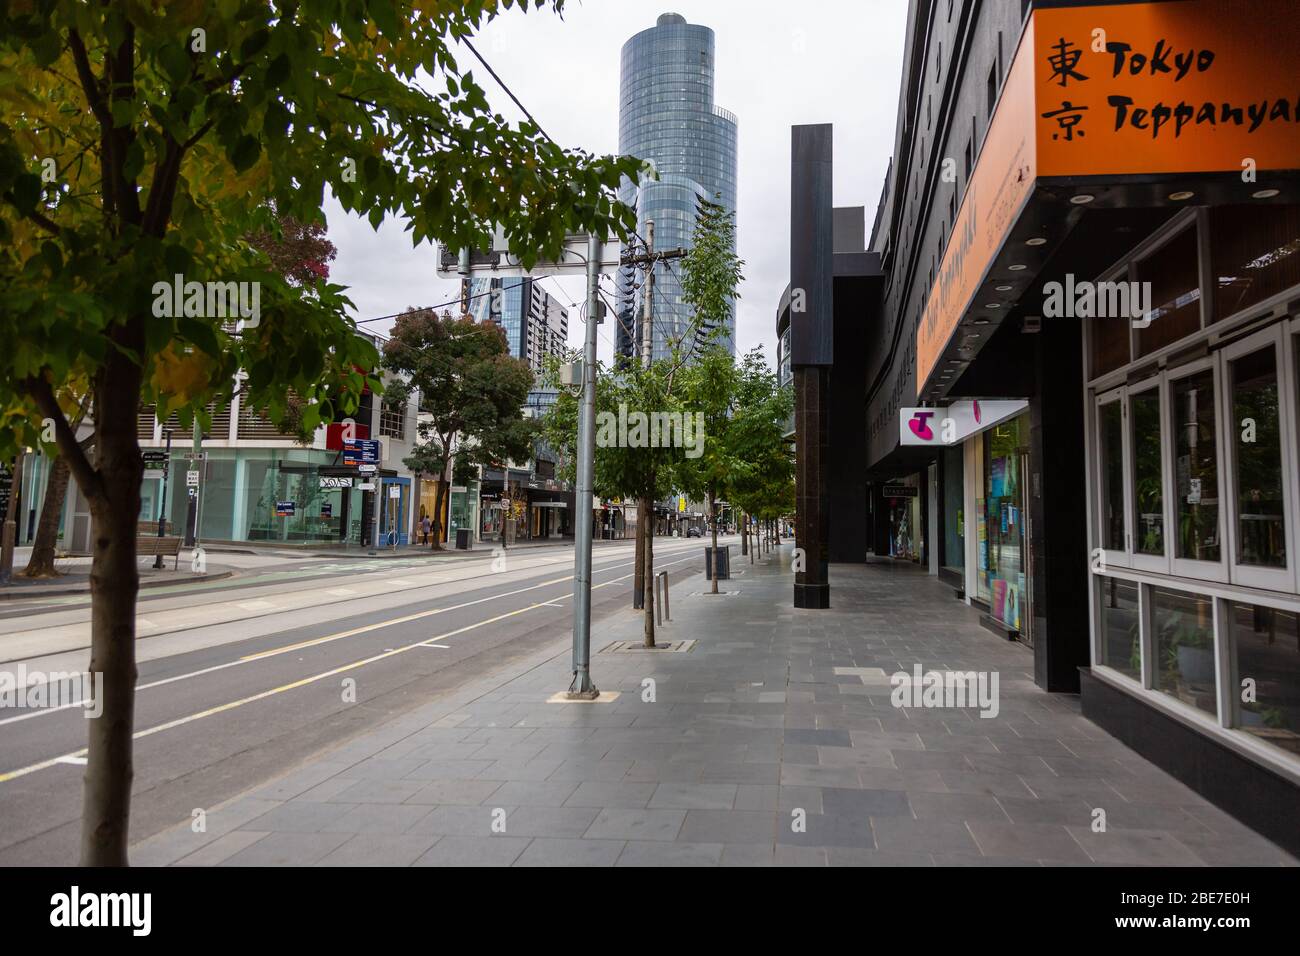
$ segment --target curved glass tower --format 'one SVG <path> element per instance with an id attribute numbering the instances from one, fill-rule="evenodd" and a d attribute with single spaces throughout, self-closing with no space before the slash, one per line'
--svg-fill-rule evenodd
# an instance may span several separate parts
<path id="1" fill-rule="evenodd" d="M 660 15 L 655 26 L 633 36 L 622 47 L 619 152 L 653 162 L 659 180 L 624 181 L 619 197 L 637 210 L 639 234 L 644 238 L 648 220 L 655 222 L 655 250 L 690 248 L 699 198 L 709 199 L 734 212 L 736 207 L 737 117 L 714 104 L 714 34 L 710 28 L 688 22 L 678 14 Z M 690 310 L 681 300 L 679 261 L 656 264 L 653 310 L 652 356 L 657 359 L 669 356 L 672 341 L 680 340 L 691 329 Z M 643 309 L 639 287 L 645 273 L 627 268 L 619 277 L 617 349 L 624 355 L 639 355 L 638 322 Z M 734 304 L 726 332 L 728 346 L 734 354 Z"/>

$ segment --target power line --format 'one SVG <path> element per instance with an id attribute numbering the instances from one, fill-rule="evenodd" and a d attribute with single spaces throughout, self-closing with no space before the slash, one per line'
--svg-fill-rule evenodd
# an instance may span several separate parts
<path id="1" fill-rule="evenodd" d="M 476 49 L 467 37 L 461 39 L 471 52 L 487 70 L 496 82 L 506 93 L 532 124 L 536 127 L 543 137 L 553 145 L 558 145 L 545 131 L 522 103 Z"/>

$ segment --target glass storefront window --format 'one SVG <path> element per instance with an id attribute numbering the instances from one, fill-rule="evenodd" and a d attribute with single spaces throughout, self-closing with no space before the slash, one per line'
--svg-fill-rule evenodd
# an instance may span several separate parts
<path id="1" fill-rule="evenodd" d="M 1123 443 L 1122 404 L 1118 399 L 1099 406 L 1099 450 L 1101 466 L 1101 527 L 1103 549 L 1119 551 L 1126 551 L 1124 536 Z"/>
<path id="2" fill-rule="evenodd" d="M 1217 708 L 1212 606 L 1211 600 L 1204 596 L 1157 587 L 1152 587 L 1155 667 L 1153 684 L 1157 690 L 1210 714 L 1217 714 Z"/>
<path id="3" fill-rule="evenodd" d="M 1232 602 L 1229 613 L 1234 661 L 1234 682 L 1243 689 L 1232 695 L 1234 703 L 1233 725 L 1266 741 L 1300 755 L 1300 617 L 1294 612 L 1236 602 Z"/>
<path id="4" fill-rule="evenodd" d="M 1176 450 L 1177 558 L 1220 561 L 1220 544 L 1218 536 L 1219 501 L 1217 483 L 1218 452 L 1217 447 L 1215 402 L 1212 370 L 1208 369 L 1173 381 L 1172 388 Z"/>
<path id="5" fill-rule="evenodd" d="M 1258 204 L 1212 207 L 1209 212 L 1211 257 L 1217 288 L 1214 305 L 1215 321 L 1221 320 L 1288 288 L 1300 283 L 1300 206 Z"/>
<path id="6" fill-rule="evenodd" d="M 1024 516 L 1024 499 L 1022 481 L 1022 435 L 1028 435 L 1027 415 L 996 426 L 984 433 L 985 449 L 985 532 L 987 540 L 986 570 L 988 599 L 992 616 L 1016 631 L 1022 631 L 1025 623 L 1022 613 L 1022 605 L 1026 592 Z"/>
<path id="7" fill-rule="evenodd" d="M 1276 350 L 1271 346 L 1227 362 L 1234 413 L 1231 428 L 1236 437 L 1234 487 L 1237 502 L 1236 559 L 1239 564 L 1284 568 L 1287 564 L 1283 500 Z"/>
<path id="8" fill-rule="evenodd" d="M 1135 551 L 1140 554 L 1161 555 L 1165 553 L 1164 538 L 1162 443 L 1162 426 L 1160 393 L 1158 387 L 1134 394 L 1130 392 L 1130 413 L 1132 421 L 1134 504 L 1136 527 Z"/>
<path id="9" fill-rule="evenodd" d="M 1199 261 L 1197 245 L 1197 228 L 1186 228 L 1153 254 L 1137 263 L 1134 277 L 1140 283 L 1151 283 L 1150 325 L 1139 329 L 1137 335 L 1138 357 L 1147 355 L 1201 329 L 1201 299 L 1199 283 Z"/>
<path id="10" fill-rule="evenodd" d="M 964 454 L 962 445 L 956 445 L 943 450 L 943 489 L 942 496 L 944 512 L 943 527 L 944 531 L 943 566 L 960 571 L 964 567 L 964 542 L 965 530 L 963 473 L 964 469 Z"/>
<path id="11" fill-rule="evenodd" d="M 1139 588 L 1135 583 L 1110 577 L 1100 579 L 1101 595 L 1101 663 L 1137 680 L 1141 680 L 1141 662 L 1139 618 Z"/>
<path id="12" fill-rule="evenodd" d="M 1091 322 L 1089 328 L 1092 355 L 1091 366 L 1091 373 L 1094 378 L 1128 364 L 1131 358 L 1130 351 L 1130 319 L 1123 317 L 1103 317 Z"/>

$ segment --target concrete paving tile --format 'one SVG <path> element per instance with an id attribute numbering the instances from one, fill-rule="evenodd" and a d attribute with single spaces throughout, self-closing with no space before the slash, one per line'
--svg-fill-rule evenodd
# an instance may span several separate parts
<path id="1" fill-rule="evenodd" d="M 958 822 L 973 820 L 988 820 L 1000 822 L 1012 822 L 1010 818 L 993 795 L 961 793 L 908 793 L 908 799 L 917 820 L 944 820 Z"/>
<path id="2" fill-rule="evenodd" d="M 478 805 L 489 801 L 504 786 L 499 780 L 436 780 L 424 784 L 406 799 L 406 804 L 437 805 Z M 515 805 L 518 801 L 499 799 L 495 803 L 503 805 Z"/>
<path id="3" fill-rule="evenodd" d="M 319 832 L 340 832 L 358 834 L 400 834 L 410 829 L 431 812 L 429 807 L 416 805 L 379 803 L 353 806 L 347 813 L 322 825 Z"/>
<path id="4" fill-rule="evenodd" d="M 267 835 L 223 860 L 220 865 L 228 867 L 259 866 L 311 866 L 350 839 L 352 835 L 345 833 L 289 832 L 274 832 Z"/>
<path id="5" fill-rule="evenodd" d="M 737 784 L 713 784 L 666 782 L 658 784 L 647 805 L 651 808 L 692 809 L 731 809 L 734 805 L 737 792 Z"/>
<path id="6" fill-rule="evenodd" d="M 413 866 L 483 867 L 512 865 L 531 842 L 531 837 L 493 836 L 443 836 L 413 862 Z"/>
<path id="7" fill-rule="evenodd" d="M 717 866 L 721 864 L 724 847 L 722 843 L 688 843 L 678 842 L 670 843 L 629 841 L 615 864 L 619 867 L 666 867 Z"/>
<path id="8" fill-rule="evenodd" d="M 420 781 L 379 778 L 358 781 L 329 798 L 327 802 L 336 803 L 370 804 L 383 803 L 403 803 L 423 786 Z"/>
<path id="9" fill-rule="evenodd" d="M 484 802 L 490 802 L 495 806 L 542 806 L 559 807 L 564 805 L 566 801 L 576 790 L 579 784 L 572 781 L 508 781 L 500 784 Z"/>
<path id="10" fill-rule="evenodd" d="M 967 826 L 977 843 L 981 854 L 987 856 L 1049 861 L 1083 862 L 1087 857 L 1065 826 L 1053 824 L 1015 824 L 994 822 L 985 820 L 967 821 Z"/>
<path id="11" fill-rule="evenodd" d="M 1085 825 L 1090 823 L 1092 807 L 1088 801 L 1078 797 L 1064 798 L 1049 798 L 998 796 L 997 801 L 1013 823 L 1020 824 L 1048 823 L 1066 825 Z"/>
<path id="12" fill-rule="evenodd" d="M 618 782 L 588 781 L 579 784 L 564 802 L 564 806 L 603 808 L 608 807 L 645 808 L 658 785 L 652 782 Z"/>
<path id="13" fill-rule="evenodd" d="M 933 867 L 936 863 L 929 854 L 892 852 L 870 849 L 843 847 L 827 847 L 826 852 L 829 866 L 836 867 Z"/>
<path id="14" fill-rule="evenodd" d="M 774 840 L 782 816 L 773 811 L 705 810 L 695 810 L 687 811 L 683 826 L 677 837 L 678 841 L 729 844 L 757 844 Z"/>
<path id="15" fill-rule="evenodd" d="M 1163 831 L 1109 830 L 1104 833 L 1093 832 L 1090 827 L 1068 827 L 1068 831 L 1089 858 L 1101 864 L 1128 866 L 1203 866 L 1207 863 L 1174 835 Z"/>
<path id="16" fill-rule="evenodd" d="M 620 840 L 649 840 L 672 841 L 676 839 L 686 816 L 686 810 L 664 809 L 624 808 L 613 807 L 600 810 L 598 814 L 593 810 L 594 820 L 582 835 L 591 839 Z"/>
<path id="17" fill-rule="evenodd" d="M 806 765 L 783 763 L 781 769 L 781 777 L 780 782 L 782 786 L 815 787 L 860 788 L 860 777 L 856 767 L 825 767 L 818 765 Z"/>
<path id="18" fill-rule="evenodd" d="M 246 829 L 273 832 L 315 832 L 320 830 L 327 824 L 341 817 L 353 809 L 355 805 L 349 804 L 291 801 L 247 822 L 242 828 Z"/>
<path id="19" fill-rule="evenodd" d="M 823 814 L 866 818 L 876 816 L 913 816 L 908 794 L 901 791 L 885 790 L 853 790 L 828 788 L 823 790 Z"/>
<path id="20" fill-rule="evenodd" d="M 198 850 L 176 861 L 173 865 L 206 867 L 217 866 L 230 857 L 268 835 L 266 832 L 242 830 L 238 830 L 221 835 Z M 130 858 L 133 866 L 146 866 L 161 865 L 146 857 L 133 853 Z"/>
<path id="21" fill-rule="evenodd" d="M 316 862 L 315 866 L 368 867 L 376 866 L 395 867 L 409 866 L 432 846 L 441 837 L 426 834 L 422 836 L 364 833 L 354 837 Z"/>
<path id="22" fill-rule="evenodd" d="M 873 830 L 878 848 L 883 851 L 913 854 L 947 853 L 952 852 L 978 853 L 979 849 L 965 823 L 933 820 L 916 820 L 908 817 L 894 816 L 873 819 Z"/>
<path id="23" fill-rule="evenodd" d="M 580 867 L 613 866 L 624 848 L 624 841 L 618 840 L 537 838 L 532 841 L 515 862 L 514 866 L 559 866 Z"/>

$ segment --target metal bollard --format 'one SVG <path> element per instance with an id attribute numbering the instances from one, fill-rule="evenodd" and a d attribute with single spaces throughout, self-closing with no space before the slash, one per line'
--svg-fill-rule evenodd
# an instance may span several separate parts
<path id="1" fill-rule="evenodd" d="M 663 624 L 665 620 L 671 621 L 669 602 L 669 588 L 668 571 L 660 571 L 656 576 L 655 587 L 657 624 Z M 662 580 L 662 593 L 659 589 Z"/>

